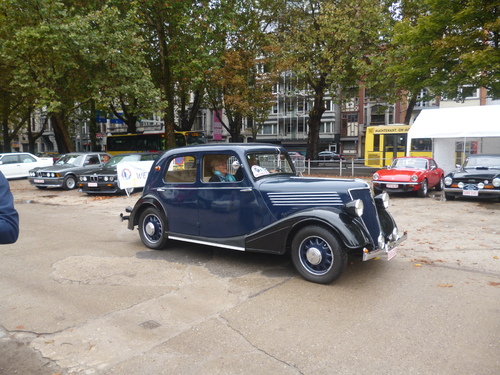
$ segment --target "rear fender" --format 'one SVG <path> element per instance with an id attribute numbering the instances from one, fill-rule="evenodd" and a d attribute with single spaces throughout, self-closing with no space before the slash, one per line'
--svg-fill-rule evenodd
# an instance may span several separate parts
<path id="1" fill-rule="evenodd" d="M 131 213 L 130 212 L 130 217 L 128 223 L 128 229 L 133 230 L 135 226 L 139 224 L 139 219 L 143 211 L 149 207 L 153 207 L 157 209 L 167 218 L 166 212 L 160 202 L 157 198 L 151 195 L 147 195 L 140 198 L 136 203 Z M 168 227 L 168 219 L 167 221 L 167 229 Z"/>

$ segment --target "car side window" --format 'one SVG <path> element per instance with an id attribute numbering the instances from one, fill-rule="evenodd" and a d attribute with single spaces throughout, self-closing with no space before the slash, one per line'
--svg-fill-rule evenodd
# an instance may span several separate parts
<path id="1" fill-rule="evenodd" d="M 37 161 L 34 158 L 29 155 L 22 155 L 22 162 L 25 163 L 31 163 Z"/>
<path id="2" fill-rule="evenodd" d="M 243 180 L 243 174 L 240 168 L 241 164 L 239 160 L 236 156 L 229 154 L 208 154 L 203 157 L 202 170 L 202 178 L 204 182 L 235 182 Z"/>
<path id="3" fill-rule="evenodd" d="M 17 155 L 7 155 L 2 158 L 3 165 L 4 164 L 14 164 L 19 162 L 19 160 Z"/>
<path id="4" fill-rule="evenodd" d="M 169 163 L 167 170 L 165 174 L 165 183 L 194 183 L 196 180 L 196 156 L 192 155 L 187 155 L 180 157 L 172 158 Z"/>
<path id="5" fill-rule="evenodd" d="M 99 159 L 97 155 L 89 155 L 86 160 L 85 163 L 91 165 L 100 164 L 100 163 Z"/>

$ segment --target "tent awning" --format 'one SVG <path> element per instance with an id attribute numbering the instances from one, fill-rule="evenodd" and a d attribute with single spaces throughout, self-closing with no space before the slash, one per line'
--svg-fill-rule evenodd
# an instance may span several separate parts
<path id="1" fill-rule="evenodd" d="M 408 133 L 408 138 L 460 138 L 483 137 L 500 137 L 500 105 L 490 105 L 486 106 L 471 106 L 455 108 L 432 109 L 422 110 L 412 125 Z"/>

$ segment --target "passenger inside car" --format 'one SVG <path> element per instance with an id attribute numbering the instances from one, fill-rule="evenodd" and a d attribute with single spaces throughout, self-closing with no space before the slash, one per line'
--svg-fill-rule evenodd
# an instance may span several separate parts
<path id="1" fill-rule="evenodd" d="M 211 165 L 213 175 L 209 180 L 209 182 L 235 182 L 236 180 L 234 176 L 228 172 L 228 160 L 221 157 L 218 157 L 212 160 Z"/>

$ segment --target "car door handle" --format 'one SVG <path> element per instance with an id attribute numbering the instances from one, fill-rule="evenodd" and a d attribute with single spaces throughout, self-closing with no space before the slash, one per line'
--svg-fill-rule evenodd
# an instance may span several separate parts
<path id="1" fill-rule="evenodd" d="M 239 191 L 241 192 L 251 192 L 252 190 L 252 188 L 244 188 Z"/>

